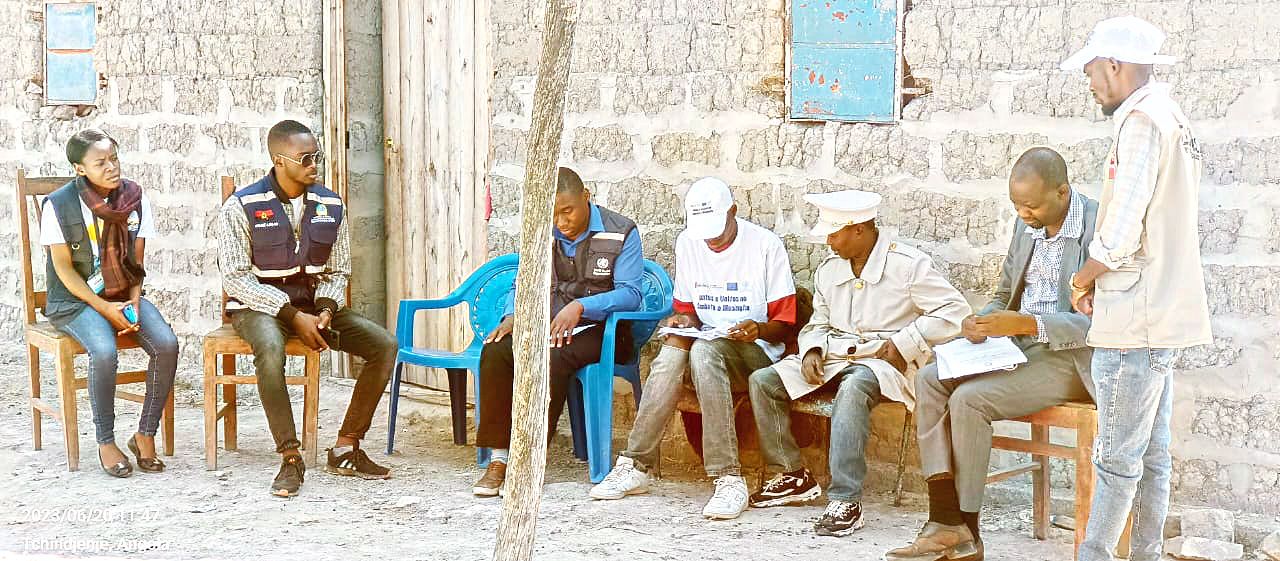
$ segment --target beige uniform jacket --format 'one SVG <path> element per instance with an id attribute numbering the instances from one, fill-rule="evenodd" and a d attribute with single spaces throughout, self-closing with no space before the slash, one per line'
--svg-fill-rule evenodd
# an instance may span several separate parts
<path id="1" fill-rule="evenodd" d="M 828 379 L 853 363 L 870 367 L 879 381 L 883 398 L 904 403 L 914 410 L 914 375 L 932 356 L 931 347 L 959 336 L 963 319 L 971 313 L 971 308 L 961 294 L 943 277 L 924 253 L 881 234 L 860 277 L 854 275 L 849 261 L 835 256 L 828 257 L 814 273 L 814 314 L 798 336 L 799 354 L 785 358 L 773 367 L 780 376 L 804 379 L 800 371 L 801 359 L 809 350 L 819 349 L 824 355 L 824 374 Z M 892 340 L 907 362 L 907 372 L 901 372 L 883 360 L 867 358 L 875 355 L 886 339 Z"/>

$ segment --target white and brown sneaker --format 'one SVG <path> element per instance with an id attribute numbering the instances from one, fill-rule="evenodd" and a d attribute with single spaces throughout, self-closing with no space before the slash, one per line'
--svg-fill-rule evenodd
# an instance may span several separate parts
<path id="1" fill-rule="evenodd" d="M 505 480 L 507 466 L 504 462 L 496 460 L 491 460 L 484 474 L 473 486 L 473 494 L 477 496 L 486 497 L 498 496 Z"/>

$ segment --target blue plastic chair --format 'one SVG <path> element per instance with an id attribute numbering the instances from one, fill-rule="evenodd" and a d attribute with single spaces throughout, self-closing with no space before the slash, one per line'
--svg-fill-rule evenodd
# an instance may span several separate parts
<path id="1" fill-rule="evenodd" d="M 663 268 L 653 261 L 645 260 L 642 281 L 642 305 L 639 311 L 612 313 L 606 320 L 600 361 L 578 371 L 568 401 L 575 455 L 588 460 L 590 480 L 594 483 L 601 482 L 611 469 L 612 458 L 613 376 L 619 376 L 631 382 L 637 408 L 641 398 L 641 385 L 639 369 L 640 350 L 656 330 L 658 322 L 672 313 L 673 282 Z M 615 345 L 618 323 L 628 321 L 633 343 L 630 361 L 623 364 L 615 364 Z"/>
<path id="2" fill-rule="evenodd" d="M 391 382 L 387 454 L 392 453 L 401 375 L 404 364 L 446 369 L 448 373 L 454 442 L 459 445 L 466 444 L 466 376 L 469 369 L 475 376 L 475 395 L 479 395 L 479 362 L 484 340 L 501 320 L 507 295 L 513 290 L 518 261 L 518 254 L 506 254 L 489 261 L 469 277 L 460 287 L 444 298 L 425 300 L 402 300 L 399 305 L 396 333 L 399 344 L 396 365 Z M 597 483 L 608 473 L 611 461 L 612 375 L 620 376 L 632 383 L 637 406 L 642 395 L 638 364 L 640 347 L 648 341 L 660 320 L 671 314 L 672 280 L 658 264 L 645 259 L 642 280 L 642 307 L 640 311 L 611 314 L 606 322 L 600 362 L 581 369 L 576 375 L 578 381 L 570 391 L 568 406 L 576 456 L 589 462 L 592 481 Z M 464 302 L 468 304 L 473 338 L 467 349 L 459 353 L 413 347 L 412 318 L 420 310 L 450 308 Z M 626 364 L 614 365 L 616 332 L 619 321 L 630 321 L 633 337 L 632 360 Z M 477 448 L 477 463 L 483 468 L 491 458 L 489 448 Z M 590 404 L 591 416 L 587 415 L 583 404 Z M 477 418 L 482 405 L 477 398 L 476 407 Z"/>
<path id="3" fill-rule="evenodd" d="M 405 364 L 445 369 L 448 375 L 454 444 L 466 445 L 466 382 L 468 369 L 475 374 L 475 392 L 479 394 L 478 377 L 481 351 L 485 338 L 501 321 L 507 294 L 513 291 L 519 255 L 507 254 L 495 258 L 486 263 L 466 279 L 461 286 L 444 298 L 436 299 L 403 300 L 399 303 L 396 333 L 399 349 L 391 383 L 387 447 L 388 455 L 393 450 L 398 401 L 402 371 Z M 413 319 L 419 310 L 446 309 L 465 302 L 469 309 L 469 323 L 473 332 L 473 339 L 465 350 L 458 353 L 413 346 Z"/>

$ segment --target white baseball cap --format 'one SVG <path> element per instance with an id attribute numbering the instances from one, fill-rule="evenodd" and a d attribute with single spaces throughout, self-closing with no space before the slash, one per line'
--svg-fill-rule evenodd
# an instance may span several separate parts
<path id="1" fill-rule="evenodd" d="M 726 228 L 728 211 L 734 204 L 730 187 L 722 180 L 715 177 L 705 177 L 694 182 L 686 194 L 684 204 L 686 216 L 686 231 L 696 239 L 704 240 L 716 238 L 722 235 Z"/>
<path id="2" fill-rule="evenodd" d="M 1096 58 L 1110 58 L 1123 62 L 1137 64 L 1173 64 L 1177 60 L 1174 56 L 1157 54 L 1167 36 L 1155 26 L 1139 18 L 1132 16 L 1122 16 L 1101 21 L 1096 25 L 1087 42 L 1083 48 L 1061 63 L 1060 68 L 1065 71 L 1078 71 Z"/>
<path id="3" fill-rule="evenodd" d="M 824 238 L 850 225 L 863 223 L 875 219 L 878 213 L 878 208 L 884 198 L 878 193 L 856 190 L 846 190 L 830 193 L 806 194 L 803 199 L 819 208 L 818 222 L 811 231 L 811 235 Z"/>

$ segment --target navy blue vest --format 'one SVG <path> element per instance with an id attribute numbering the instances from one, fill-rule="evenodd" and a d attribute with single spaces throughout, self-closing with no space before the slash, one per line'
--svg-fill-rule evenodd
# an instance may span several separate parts
<path id="1" fill-rule="evenodd" d="M 233 196 L 239 200 L 248 220 L 251 239 L 251 259 L 253 272 L 260 282 L 278 287 L 288 295 L 293 306 L 304 311 L 314 311 L 315 274 L 323 272 L 337 238 L 339 227 L 343 219 L 344 207 L 338 194 L 319 184 L 313 184 L 306 189 L 304 210 L 301 217 L 300 240 L 296 237 L 282 193 L 278 194 L 274 176 L 269 174 L 258 181 L 236 192 Z"/>
<path id="2" fill-rule="evenodd" d="M 560 241 L 553 239 L 553 267 L 554 274 L 551 307 L 551 317 L 555 316 L 564 306 L 575 299 L 614 290 L 613 274 L 616 261 L 622 250 L 625 239 L 636 227 L 635 223 L 627 217 L 598 206 L 605 231 L 595 233 L 579 245 L 573 257 L 569 257 L 563 252 Z"/>

